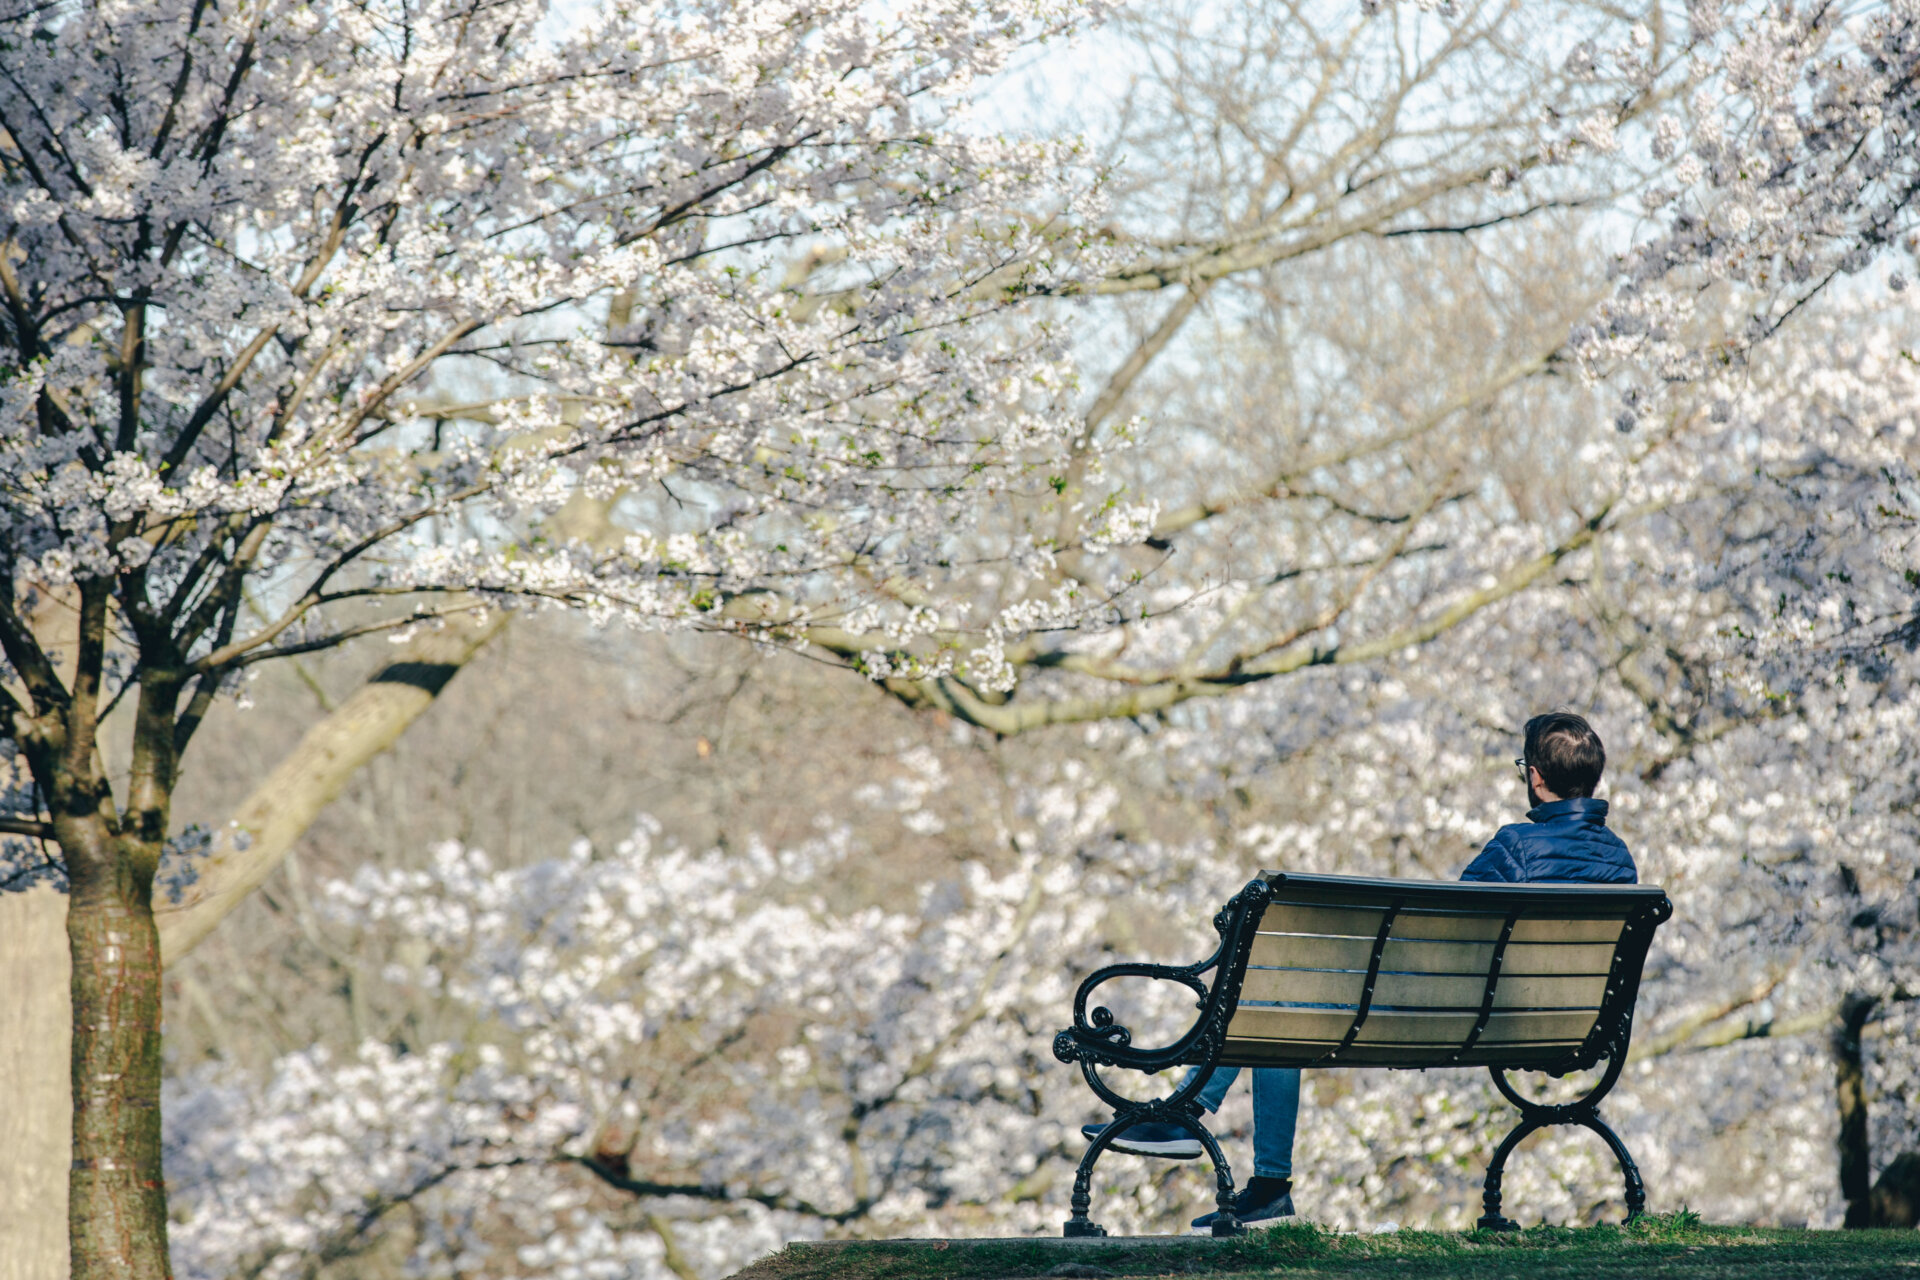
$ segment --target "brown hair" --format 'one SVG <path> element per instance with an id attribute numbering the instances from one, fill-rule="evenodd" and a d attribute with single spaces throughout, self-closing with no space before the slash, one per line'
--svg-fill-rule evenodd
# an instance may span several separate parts
<path id="1" fill-rule="evenodd" d="M 1539 773 L 1547 790 L 1563 798 L 1583 798 L 1592 796 L 1605 767 L 1604 745 L 1584 717 L 1568 712 L 1553 712 L 1533 717 L 1525 725 L 1524 759 Z"/>

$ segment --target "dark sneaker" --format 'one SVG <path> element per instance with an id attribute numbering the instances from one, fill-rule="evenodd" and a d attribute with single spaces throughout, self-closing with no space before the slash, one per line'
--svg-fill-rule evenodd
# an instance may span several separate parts
<path id="1" fill-rule="evenodd" d="M 1295 1212 L 1289 1187 L 1277 1192 L 1264 1192 L 1260 1196 L 1261 1203 L 1254 1203 L 1253 1187 L 1244 1188 L 1234 1195 L 1234 1213 L 1242 1226 L 1270 1225 L 1278 1220 L 1294 1216 Z M 1217 1211 L 1193 1220 L 1191 1225 L 1199 1234 L 1209 1234 L 1218 1216 Z"/>
<path id="2" fill-rule="evenodd" d="M 1131 1154 L 1176 1159 L 1194 1159 L 1203 1152 L 1198 1138 L 1184 1128 L 1159 1122 L 1142 1122 L 1133 1125 L 1111 1143 L 1109 1149 Z M 1090 1143 L 1106 1129 L 1106 1125 L 1087 1124 L 1080 1130 Z"/>

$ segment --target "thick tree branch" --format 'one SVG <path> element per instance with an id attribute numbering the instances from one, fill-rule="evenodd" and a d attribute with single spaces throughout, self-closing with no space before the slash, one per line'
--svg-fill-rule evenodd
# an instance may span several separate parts
<path id="1" fill-rule="evenodd" d="M 1695 1037 L 1741 1010 L 1766 1000 L 1791 972 L 1791 964 L 1777 969 L 1749 990 L 1729 997 L 1705 1009 L 1688 1016 L 1659 1034 L 1637 1041 L 1630 1050 L 1629 1062 L 1664 1056 L 1691 1046 Z"/>
<path id="2" fill-rule="evenodd" d="M 1084 486 L 1095 433 L 1120 404 L 1132 386 L 1171 341 L 1214 286 L 1212 281 L 1201 281 L 1188 287 L 1115 371 L 1087 411 L 1072 445 L 1065 483 L 1060 491 L 1062 512 L 1055 535 L 1055 545 L 1062 548 L 1072 542 L 1084 505 Z"/>
<path id="3" fill-rule="evenodd" d="M 1085 414 L 1080 440 L 1085 442 L 1115 410 L 1138 378 L 1163 350 L 1210 293 L 1214 281 L 1196 281 L 1184 291 L 1150 332 L 1142 339 L 1110 378 Z"/>
<path id="4" fill-rule="evenodd" d="M 1637 1045 L 1630 1055 L 1632 1059 L 1651 1058 L 1675 1052 L 1700 1052 L 1723 1047 L 1749 1039 L 1782 1038 L 1810 1034 L 1838 1026 L 1844 1009 L 1843 1004 L 1835 1004 L 1784 1017 L 1759 1019 L 1734 1017 L 1710 1024 L 1683 1040 L 1669 1045 L 1656 1040 L 1656 1047 L 1642 1053 Z M 1878 1018 L 1867 1022 L 1861 1034 L 1873 1037 L 1882 1033 Z M 1887 1003 L 1898 1003 L 1920 998 L 1915 993 L 1897 993 L 1887 998 Z"/>
<path id="5" fill-rule="evenodd" d="M 557 1162 L 575 1164 L 587 1170 L 606 1185 L 633 1195 L 648 1198 L 685 1197 L 723 1203 L 755 1203 L 771 1209 L 799 1214 L 838 1224 L 854 1221 L 864 1216 L 873 1206 L 873 1200 L 856 1200 L 846 1209 L 830 1209 L 803 1197 L 748 1188 L 736 1191 L 725 1186 L 686 1182 L 672 1182 L 632 1177 L 593 1156 L 560 1156 Z"/>
<path id="6" fill-rule="evenodd" d="M 1210 245 L 1171 257 L 1147 261 L 1119 269 L 1092 286 L 1091 293 L 1106 296 L 1208 282 L 1269 267 L 1322 250 L 1359 234 L 1384 232 L 1393 219 L 1438 198 L 1486 182 L 1492 170 L 1473 170 L 1454 173 L 1409 188 L 1377 207 L 1341 218 L 1330 218 L 1316 224 L 1267 225 L 1247 234 L 1227 238 Z"/>
<path id="7" fill-rule="evenodd" d="M 31 702 L 34 716 L 43 716 L 66 707 L 71 695 L 32 630 L 9 603 L 0 603 L 0 649 L 24 686 Z"/>
<path id="8" fill-rule="evenodd" d="M 164 964 L 174 963 L 205 938 L 220 921 L 269 876 L 326 805 L 334 799 L 358 769 L 391 746 L 449 682 L 506 624 L 509 615 L 495 610 L 484 618 L 449 621 L 441 630 L 423 632 L 355 694 L 311 730 L 239 806 L 206 862 L 197 868 L 198 879 L 177 904 L 159 900 L 155 907 Z"/>

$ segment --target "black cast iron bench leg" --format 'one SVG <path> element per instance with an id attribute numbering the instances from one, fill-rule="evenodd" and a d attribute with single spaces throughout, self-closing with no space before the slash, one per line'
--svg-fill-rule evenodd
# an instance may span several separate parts
<path id="1" fill-rule="evenodd" d="M 1119 1136 L 1136 1124 L 1152 1120 L 1181 1125 L 1197 1137 L 1211 1161 L 1216 1177 L 1218 1216 L 1211 1230 L 1215 1238 L 1245 1234 L 1246 1228 L 1240 1224 L 1233 1210 L 1234 1182 L 1232 1171 L 1214 1137 L 1199 1120 L 1197 1105 L 1169 1112 L 1163 1099 L 1118 1114 L 1089 1146 L 1077 1168 L 1070 1205 L 1072 1212 L 1062 1231 L 1065 1238 L 1104 1237 L 1106 1230 L 1089 1219 L 1091 1175 L 1097 1160 Z"/>
<path id="2" fill-rule="evenodd" d="M 1645 1214 L 1646 1197 L 1642 1176 L 1625 1143 L 1598 1114 L 1598 1102 L 1615 1086 L 1624 1065 L 1625 1055 L 1622 1051 L 1613 1057 L 1599 1084 L 1589 1094 L 1571 1103 L 1544 1107 L 1522 1097 L 1504 1077 L 1503 1068 L 1489 1068 L 1498 1090 L 1521 1110 L 1521 1121 L 1503 1140 L 1490 1160 L 1483 1190 L 1484 1213 L 1476 1225 L 1482 1230 L 1517 1231 L 1521 1225 L 1501 1214 L 1503 1173 L 1507 1159 L 1520 1142 L 1540 1129 L 1560 1124 L 1580 1125 L 1594 1132 L 1606 1142 L 1623 1171 L 1628 1223 Z"/>

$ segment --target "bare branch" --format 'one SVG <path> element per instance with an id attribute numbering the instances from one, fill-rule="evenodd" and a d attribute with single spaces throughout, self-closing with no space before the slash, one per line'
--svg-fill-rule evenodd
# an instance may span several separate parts
<path id="1" fill-rule="evenodd" d="M 1767 1000 L 1792 971 L 1790 963 L 1777 968 L 1749 990 L 1733 995 L 1687 1017 L 1659 1034 L 1635 1043 L 1630 1050 L 1629 1062 L 1664 1056 L 1687 1047 L 1702 1032 L 1743 1009 Z"/>
<path id="2" fill-rule="evenodd" d="M 908 705 L 931 707 L 1007 737 L 1051 725 L 1149 715 L 1195 698 L 1223 696 L 1244 686 L 1314 666 L 1345 665 L 1368 662 L 1433 640 L 1490 606 L 1518 594 L 1598 536 L 1611 509 L 1610 505 L 1583 523 L 1574 534 L 1541 555 L 1517 565 L 1486 588 L 1471 592 L 1429 619 L 1412 623 L 1360 644 L 1319 648 L 1301 642 L 1251 659 L 1240 655 L 1201 674 L 1184 675 L 1176 671 L 1147 672 L 1079 654 L 1063 655 L 1056 664 L 1064 670 L 1126 681 L 1139 687 L 1117 694 L 1030 701 L 1018 700 L 995 705 L 955 679 L 885 681 L 883 686 Z"/>
<path id="3" fill-rule="evenodd" d="M 1236 494 L 1192 504 L 1161 514 L 1148 545 L 1164 549 L 1175 535 L 1203 521 L 1254 502 L 1288 496 L 1289 485 L 1300 478 L 1414 441 L 1435 431 L 1457 413 L 1486 406 L 1512 386 L 1547 369 L 1558 342 L 1506 366 L 1484 380 L 1452 396 L 1396 430 L 1290 463 L 1262 482 Z"/>

